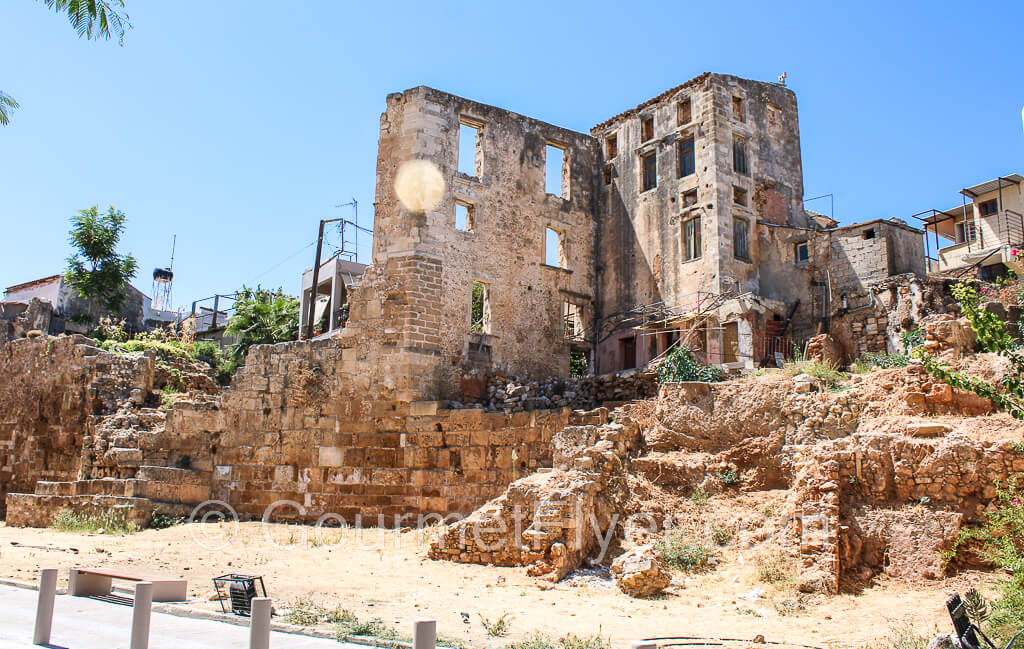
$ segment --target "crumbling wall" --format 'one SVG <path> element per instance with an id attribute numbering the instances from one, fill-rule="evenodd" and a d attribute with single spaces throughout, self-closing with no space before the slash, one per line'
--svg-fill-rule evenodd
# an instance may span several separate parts
<path id="1" fill-rule="evenodd" d="M 115 412 L 121 403 L 133 400 L 140 403 L 152 386 L 153 360 L 145 355 L 123 356 L 102 351 L 89 339 L 78 335 L 56 337 L 40 336 L 15 340 L 0 348 L 0 495 L 5 496 L 9 492 L 32 492 L 37 481 L 74 480 L 79 472 L 81 450 L 91 416 Z"/>
<path id="2" fill-rule="evenodd" d="M 437 371 L 451 374 L 453 366 L 477 365 L 533 377 L 568 376 L 569 364 L 563 305 L 567 299 L 583 305 L 585 325 L 593 318 L 595 191 L 598 150 L 592 137 L 422 86 L 388 97 L 387 109 L 381 119 L 374 244 L 374 264 L 407 263 L 418 271 L 404 282 L 411 304 L 400 344 L 432 351 L 444 366 Z M 415 160 L 428 161 L 443 183 L 438 204 L 425 210 L 403 204 L 396 195 L 396 177 L 403 163 Z M 548 144 L 563 149 L 563 194 L 550 194 L 545 191 L 545 163 Z M 475 173 L 459 172 L 460 127 L 464 122 L 477 126 Z M 482 338 L 471 330 L 471 291 L 474 280 L 486 284 L 487 305 Z M 546 227 L 559 233 L 562 262 L 545 265 Z M 457 203 L 471 207 L 465 231 L 456 230 L 455 213 Z"/>
<path id="3" fill-rule="evenodd" d="M 591 132 L 606 149 L 601 204 L 604 215 L 598 231 L 599 371 L 613 371 L 623 367 L 619 340 L 634 323 L 629 312 L 636 306 L 661 302 L 684 311 L 697 305 L 698 293 L 747 292 L 760 294 L 759 263 L 775 252 L 759 250 L 759 220 L 802 228 L 808 225 L 802 206 L 802 178 L 796 99 L 791 91 L 779 85 L 741 79 L 729 75 L 705 74 L 594 127 Z M 702 251 L 697 259 L 685 259 L 682 241 L 685 223 L 698 217 Z M 694 173 L 682 174 L 679 160 L 679 145 L 691 137 L 694 143 Z M 747 257 L 737 255 L 734 240 L 734 216 L 747 223 Z M 643 162 L 650 154 L 656 158 L 657 187 L 643 189 Z M 788 303 L 803 295 L 800 286 L 788 281 L 779 287 Z M 734 144 L 745 152 L 746 171 L 734 167 Z M 679 104 L 689 100 L 691 121 L 680 124 Z M 644 133 L 643 124 L 653 118 L 653 133 Z M 615 138 L 615 157 L 609 155 L 609 138 Z"/>

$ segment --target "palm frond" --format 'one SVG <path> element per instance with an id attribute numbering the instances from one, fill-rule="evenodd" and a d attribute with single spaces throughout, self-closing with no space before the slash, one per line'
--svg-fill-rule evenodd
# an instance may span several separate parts
<path id="1" fill-rule="evenodd" d="M 13 98 L 1 91 L 0 92 L 0 126 L 5 126 L 9 124 L 10 115 L 10 111 L 19 107 L 19 103 Z"/>
<path id="2" fill-rule="evenodd" d="M 59 13 L 65 13 L 70 23 L 79 36 L 91 40 L 110 39 L 112 35 L 116 36 L 120 44 L 123 45 L 125 32 L 132 27 L 124 11 L 124 0 L 42 0 L 47 7 Z"/>

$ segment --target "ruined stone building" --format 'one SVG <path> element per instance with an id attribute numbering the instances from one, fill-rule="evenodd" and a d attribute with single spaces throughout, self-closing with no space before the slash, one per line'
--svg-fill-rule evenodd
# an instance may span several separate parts
<path id="1" fill-rule="evenodd" d="M 381 124 L 373 265 L 383 267 L 401 258 L 416 265 L 409 290 L 424 300 L 416 310 L 417 350 L 428 350 L 461 369 L 494 368 L 521 375 L 567 375 L 572 353 L 585 357 L 595 374 L 642 366 L 681 338 L 707 362 L 737 369 L 754 367 L 791 352 L 792 343 L 828 329 L 828 320 L 869 283 L 903 273 L 924 274 L 922 231 L 892 219 L 844 227 L 804 209 L 796 95 L 783 86 L 708 72 L 595 126 L 586 135 L 422 86 L 389 97 Z M 436 205 L 414 211 L 395 199 L 394 182 L 402 162 L 427 159 L 439 171 L 444 188 Z"/>

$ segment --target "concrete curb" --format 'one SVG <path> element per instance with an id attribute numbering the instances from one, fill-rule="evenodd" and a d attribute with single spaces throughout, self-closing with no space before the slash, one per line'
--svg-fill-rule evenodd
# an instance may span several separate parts
<path id="1" fill-rule="evenodd" d="M 365 646 L 380 647 L 388 647 L 394 649 L 412 649 L 412 643 L 395 640 L 386 640 L 368 636 L 337 636 L 334 632 L 280 622 L 271 621 L 271 631 L 324 639 L 331 639 Z M 210 620 L 245 627 L 249 626 L 249 618 L 226 613 L 196 609 L 180 603 L 162 603 L 152 605 L 152 611 L 186 618 Z M 38 590 L 38 584 L 17 580 L 0 578 L 0 585 L 9 586 L 29 590 Z M 116 592 L 133 593 L 131 589 L 120 587 L 111 589 Z M 57 595 L 67 595 L 67 588 L 57 588 Z"/>

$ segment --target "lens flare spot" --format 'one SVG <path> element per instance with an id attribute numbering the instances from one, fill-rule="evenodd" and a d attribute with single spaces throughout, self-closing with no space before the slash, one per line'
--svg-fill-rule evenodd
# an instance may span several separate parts
<path id="1" fill-rule="evenodd" d="M 413 212 L 424 212 L 436 209 L 442 199 L 445 189 L 445 181 L 439 169 L 431 162 L 427 160 L 415 159 L 403 162 L 399 167 L 395 179 L 395 191 L 399 200 L 405 208 Z"/>

